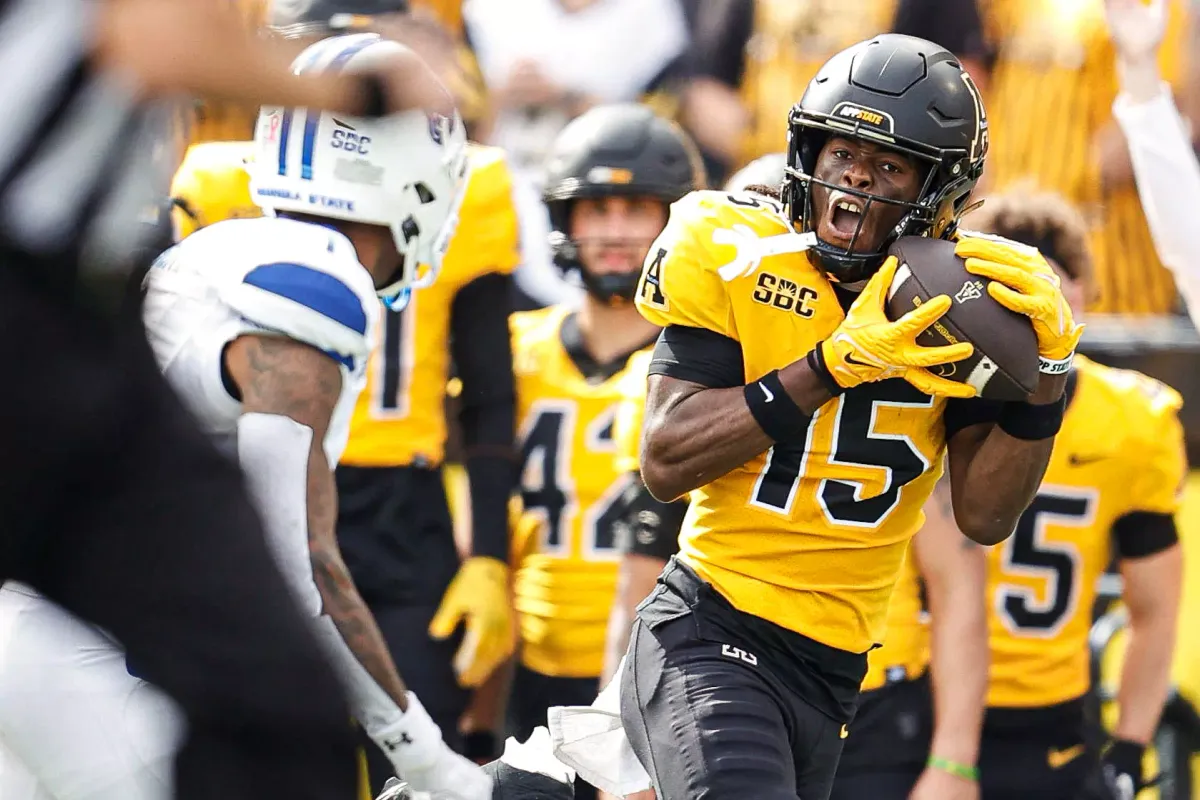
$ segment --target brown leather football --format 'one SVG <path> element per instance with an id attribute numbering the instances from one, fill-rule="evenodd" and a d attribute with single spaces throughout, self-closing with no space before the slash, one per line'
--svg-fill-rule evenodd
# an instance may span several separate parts
<path id="1" fill-rule="evenodd" d="M 894 320 L 931 298 L 944 294 L 951 298 L 952 306 L 941 318 L 916 339 L 921 346 L 937 346 L 965 341 L 975 345 L 975 353 L 968 359 L 932 368 L 933 373 L 950 380 L 974 385 L 980 397 L 999 400 L 1023 400 L 1036 389 L 1039 381 L 1039 363 L 1036 337 L 1029 319 L 1000 306 L 986 291 L 987 280 L 966 271 L 964 260 L 955 254 L 955 244 L 949 241 L 912 236 L 899 238 L 888 250 L 898 259 L 897 273 L 888 294 L 887 309 L 888 318 Z"/>

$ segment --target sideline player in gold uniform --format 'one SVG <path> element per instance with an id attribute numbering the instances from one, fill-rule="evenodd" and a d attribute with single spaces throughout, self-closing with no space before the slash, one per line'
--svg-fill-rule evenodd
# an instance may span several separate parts
<path id="1" fill-rule="evenodd" d="M 509 710 L 518 740 L 546 721 L 547 708 L 556 705 L 587 705 L 596 695 L 603 664 L 606 623 L 615 594 L 618 556 L 614 526 L 622 507 L 627 476 L 614 467 L 613 425 L 623 375 L 633 354 L 651 346 L 660 329 L 639 316 L 632 303 L 642 260 L 667 220 L 667 205 L 703 184 L 698 154 L 683 132 L 644 107 L 630 104 L 595 107 L 562 130 L 549 157 L 545 197 L 550 214 L 556 264 L 578 275 L 587 291 L 579 308 L 561 305 L 514 315 L 512 325 L 516 365 L 521 453 L 523 514 L 517 539 L 515 590 L 521 633 L 521 650 Z M 594 790 L 579 785 L 577 796 L 594 795 Z"/>
<path id="2" fill-rule="evenodd" d="M 989 278 L 991 296 L 1032 320 L 1044 373 L 1037 392 L 1021 403 L 961 402 L 975 391 L 934 376 L 926 367 L 965 358 L 971 344 L 923 349 L 914 338 L 949 308 L 950 297 L 935 298 L 894 322 L 882 310 L 898 263 L 884 254 L 892 239 L 903 234 L 950 237 L 983 168 L 988 130 L 979 93 L 954 56 L 929 41 L 887 34 L 837 55 L 822 69 L 790 116 L 789 156 L 782 205 L 745 195 L 698 192 L 674 204 L 667 228 L 648 256 L 636 300 L 647 320 L 665 326 L 651 364 L 642 452 L 642 475 L 652 494 L 666 501 L 692 492 L 680 540 L 680 550 L 639 612 L 621 679 L 623 725 L 661 800 L 755 797 L 760 800 L 827 798 L 871 648 L 881 641 L 890 592 L 948 449 L 957 523 L 969 537 L 989 545 L 1005 539 L 1039 483 L 1063 412 L 1065 375 L 1080 332 L 1049 268 L 1034 250 L 998 240 L 962 237 L 956 248 L 972 273 Z"/>
<path id="3" fill-rule="evenodd" d="M 1182 556 L 1174 520 L 1187 467 L 1183 431 L 1177 414 L 1183 401 L 1175 390 L 1135 372 L 1113 369 L 1079 358 L 1071 375 L 1066 413 L 1042 486 L 1009 540 L 988 553 L 990 682 L 980 765 L 984 800 L 1044 797 L 1122 798 L 1118 784 L 1124 775 L 1135 793 L 1143 784 L 1142 755 L 1155 730 L 1168 692 L 1182 577 Z M 1051 196 L 1014 193 L 992 198 L 969 221 L 984 230 L 1037 246 L 1062 276 L 1064 293 L 1077 309 L 1083 306 L 1088 263 L 1087 232 L 1081 217 L 1063 200 Z M 1111 743 L 1101 756 L 1110 786 L 1105 786 L 1086 727 L 1084 708 L 1090 685 L 1088 640 L 1098 580 L 1115 556 L 1118 560 L 1132 633 L 1118 693 L 1119 716 Z"/>

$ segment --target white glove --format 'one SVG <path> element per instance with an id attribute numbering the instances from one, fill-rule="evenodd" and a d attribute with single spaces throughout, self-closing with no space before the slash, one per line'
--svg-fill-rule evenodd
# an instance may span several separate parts
<path id="1" fill-rule="evenodd" d="M 432 800 L 491 800 L 492 782 L 478 765 L 452 751 L 444 742 L 439 729 L 413 693 L 409 691 L 407 710 L 397 724 L 373 737 L 390 761 L 396 772 L 414 791 L 427 793 Z"/>

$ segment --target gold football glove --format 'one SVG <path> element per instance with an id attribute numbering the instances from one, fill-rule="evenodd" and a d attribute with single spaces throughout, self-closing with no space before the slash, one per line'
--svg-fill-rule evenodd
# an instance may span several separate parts
<path id="1" fill-rule="evenodd" d="M 957 242 L 955 253 L 965 259 L 966 269 L 973 274 L 990 279 L 987 292 L 1001 305 L 1030 319 L 1037 337 L 1041 373 L 1060 374 L 1067 371 L 1084 326 L 1075 322 L 1069 305 L 1061 290 L 1059 277 L 1036 249 L 1003 239 L 966 235 Z"/>
<path id="2" fill-rule="evenodd" d="M 430 636 L 440 640 L 450 637 L 461 622 L 465 622 L 465 635 L 453 662 L 460 685 L 469 688 L 478 687 L 503 663 L 512 655 L 515 647 L 515 623 L 509 589 L 509 567 L 500 561 L 489 557 L 470 557 L 463 562 L 445 594 L 428 630 Z"/>
<path id="3" fill-rule="evenodd" d="M 966 398 L 975 396 L 976 390 L 967 384 L 954 382 L 934 375 L 926 368 L 967 359 L 975 352 L 973 346 L 967 342 L 935 347 L 924 347 L 916 343 L 916 337 L 940 318 L 951 306 L 951 299 L 945 295 L 935 297 L 893 322 L 885 314 L 886 298 L 898 265 L 897 259 L 892 255 L 870 280 L 848 311 L 845 319 L 832 335 L 821 344 L 821 353 L 826 369 L 841 388 L 848 389 L 863 383 L 901 377 L 925 394 Z"/>

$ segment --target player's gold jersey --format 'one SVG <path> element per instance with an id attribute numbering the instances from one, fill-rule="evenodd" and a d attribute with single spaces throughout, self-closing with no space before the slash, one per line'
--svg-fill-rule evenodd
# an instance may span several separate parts
<path id="1" fill-rule="evenodd" d="M 414 293 L 407 307 L 400 311 L 387 311 L 368 369 L 368 383 L 355 408 L 349 442 L 341 463 L 356 466 L 436 466 L 443 460 L 446 434 L 444 407 L 449 366 L 449 342 L 452 304 L 459 289 L 486 273 L 511 273 L 519 261 L 518 226 L 511 190 L 512 179 L 501 149 L 470 145 L 471 170 L 458 225 L 435 284 Z"/>
<path id="2" fill-rule="evenodd" d="M 857 0 L 850 6 L 843 0 L 756 0 L 754 29 L 745 54 L 746 70 L 741 92 L 744 104 L 751 114 L 752 122 L 746 136 L 742 155 L 744 163 L 766 154 L 786 150 L 787 119 L 791 107 L 802 97 L 808 84 L 828 58 L 847 47 L 891 29 L 897 0 Z"/>
<path id="3" fill-rule="evenodd" d="M 640 471 L 640 440 L 644 414 L 648 371 L 653 355 L 653 348 L 637 351 L 629 360 L 620 387 L 620 400 L 614 424 L 614 436 L 616 444 L 615 467 L 620 473 Z"/>
<path id="4" fill-rule="evenodd" d="M 223 220 L 258 217 L 263 212 L 252 202 L 246 163 L 253 153 L 253 142 L 213 142 L 191 146 L 172 182 L 171 193 L 174 204 L 172 212 L 176 239 L 182 239 L 199 229 Z"/>
<path id="5" fill-rule="evenodd" d="M 620 400 L 624 369 L 603 380 L 589 381 L 575 364 L 563 343 L 562 330 L 571 310 L 561 306 L 513 315 L 511 322 L 517 387 L 523 512 L 515 539 L 518 552 L 514 585 L 522 642 L 521 659 L 526 666 L 543 674 L 568 677 L 596 677 L 602 671 L 607 620 L 615 597 L 618 557 L 612 521 L 629 476 L 615 467 L 614 419 Z"/>
<path id="6" fill-rule="evenodd" d="M 910 539 L 924 520 L 922 508 L 940 474 L 945 446 L 944 399 L 924 395 L 902 380 L 858 386 L 820 408 L 811 421 L 806 442 L 778 446 L 691 493 L 691 505 L 681 533 L 681 557 L 740 609 L 836 648 L 861 654 L 882 641 L 887 605 Z M 830 283 L 803 252 L 763 255 L 789 249 L 787 242 L 805 242 L 771 201 L 747 194 L 737 195 L 698 191 L 673 204 L 667 228 L 652 247 L 639 285 L 637 306 L 653 324 L 705 328 L 741 342 L 747 382 L 803 357 L 841 323 L 845 315 Z"/>
<path id="7" fill-rule="evenodd" d="M 871 651 L 868 656 L 868 671 L 862 683 L 862 691 L 870 691 L 897 680 L 912 680 L 924 674 L 930 662 L 930 634 L 927 614 L 924 609 L 922 583 L 916 561 L 915 551 L 910 547 L 890 601 L 887 616 L 887 633 L 882 647 Z"/>
<path id="8" fill-rule="evenodd" d="M 1077 357 L 1077 382 L 1042 485 L 1034 501 L 1022 516 L 1012 537 L 988 552 L 989 640 L 991 655 L 988 705 L 996 707 L 1044 707 L 1081 697 L 1089 687 L 1088 639 L 1097 580 L 1112 560 L 1111 530 L 1118 519 L 1133 512 L 1175 514 L 1187 465 L 1178 413 L 1182 400 L 1174 390 L 1133 371 L 1114 370 Z"/>
<path id="9" fill-rule="evenodd" d="M 986 175 L 994 191 L 1028 181 L 1046 190 L 1058 192 L 1080 207 L 1092 224 L 1092 249 L 1099 295 L 1091 310 L 1114 313 L 1171 313 L 1177 297 L 1173 277 L 1159 262 L 1133 181 L 1108 190 L 1101 183 L 1097 137 L 1112 121 L 1111 107 L 1118 90 L 1115 51 L 1107 30 L 1102 0 L 991 0 L 983 5 L 990 37 L 998 53 L 986 100 L 991 134 Z M 1187 0 L 1167 0 L 1168 19 L 1159 61 L 1166 79 L 1173 82 L 1181 73 L 1185 45 Z"/>

